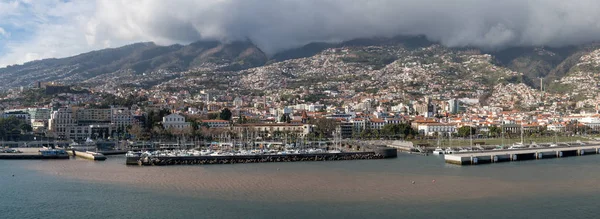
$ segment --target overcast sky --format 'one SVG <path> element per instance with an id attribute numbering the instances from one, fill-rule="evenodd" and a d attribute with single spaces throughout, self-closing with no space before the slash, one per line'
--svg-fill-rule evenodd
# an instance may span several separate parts
<path id="1" fill-rule="evenodd" d="M 142 41 L 153 41 L 159 44 L 188 43 L 203 39 L 216 39 L 224 41 L 250 39 L 266 52 L 271 53 L 305 44 L 314 41 L 340 41 L 359 37 L 409 35 L 421 34 L 449 46 L 474 46 L 495 49 L 510 46 L 535 45 L 557 46 L 597 41 L 600 37 L 600 0 L 578 0 L 574 1 L 558 0 L 0 0 L 0 66 L 16 64 L 43 58 L 71 56 L 92 50 L 119 46 Z"/>

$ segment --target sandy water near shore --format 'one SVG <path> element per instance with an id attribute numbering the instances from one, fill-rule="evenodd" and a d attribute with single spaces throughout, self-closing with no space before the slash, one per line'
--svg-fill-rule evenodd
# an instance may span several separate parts
<path id="1" fill-rule="evenodd" d="M 27 168 L 51 175 L 89 182 L 145 188 L 160 193 L 225 200 L 253 201 L 302 202 L 316 201 L 323 202 L 367 202 L 380 201 L 417 204 L 498 198 L 525 198 L 541 194 L 568 194 L 590 192 L 600 192 L 600 174 L 595 174 L 596 164 L 600 157 L 589 157 L 566 160 L 533 161 L 516 164 L 498 164 L 474 167 L 462 167 L 447 165 L 434 158 L 402 155 L 398 159 L 386 160 L 280 163 L 192 166 L 172 166 L 150 167 L 124 166 L 124 157 L 111 157 L 105 162 L 94 162 L 86 160 L 50 161 L 28 163 Z"/>

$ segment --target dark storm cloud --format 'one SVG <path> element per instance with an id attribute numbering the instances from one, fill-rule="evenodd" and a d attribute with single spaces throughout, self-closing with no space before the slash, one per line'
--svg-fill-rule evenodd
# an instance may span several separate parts
<path id="1" fill-rule="evenodd" d="M 269 53 L 315 41 L 339 41 L 362 37 L 404 35 L 424 35 L 433 40 L 438 41 L 448 46 L 474 46 L 488 48 L 529 45 L 549 45 L 554 46 L 583 43 L 597 40 L 600 36 L 600 2 L 587 0 L 573 1 L 545 0 L 421 0 L 417 1 L 401 0 L 211 0 L 197 1 L 187 0 L 164 1 L 102 1 L 100 5 L 116 5 L 119 10 L 114 11 L 98 11 L 99 18 L 116 13 L 120 13 L 135 26 L 134 30 L 143 36 L 166 41 L 189 41 L 204 38 L 227 40 L 250 39 Z M 121 25 L 117 22 L 113 22 L 118 28 L 131 29 L 131 24 Z M 136 3 L 140 7 L 130 7 Z"/>

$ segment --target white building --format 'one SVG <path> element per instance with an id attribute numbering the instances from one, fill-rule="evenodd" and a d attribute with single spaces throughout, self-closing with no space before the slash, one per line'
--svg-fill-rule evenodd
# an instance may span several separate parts
<path id="1" fill-rule="evenodd" d="M 388 123 L 385 120 L 381 119 L 370 119 L 369 125 L 370 123 L 370 128 L 373 130 L 380 130 Z"/>
<path id="2" fill-rule="evenodd" d="M 230 123 L 226 120 L 202 120 L 202 123 L 207 125 L 211 128 L 221 128 L 228 127 Z"/>
<path id="3" fill-rule="evenodd" d="M 35 122 L 33 121 L 43 120 L 48 121 L 46 120 L 50 119 L 50 113 L 51 113 L 50 109 L 44 108 L 28 108 L 24 109 L 17 109 L 9 110 L 5 111 L 5 113 L 10 112 L 24 112 L 29 114 L 30 116 L 31 123 Z"/>
<path id="4" fill-rule="evenodd" d="M 133 113 L 129 108 L 123 107 L 111 107 L 111 124 L 115 126 L 117 128 L 125 128 L 129 126 L 133 125 Z"/>
<path id="5" fill-rule="evenodd" d="M 417 126 L 418 132 L 425 135 L 432 136 L 436 133 L 443 134 L 451 133 L 455 133 L 456 131 L 456 126 L 451 124 L 433 123 L 427 123 L 423 124 L 420 124 Z"/>
<path id="6" fill-rule="evenodd" d="M 560 124 L 551 124 L 547 126 L 547 130 L 555 132 L 563 132 L 567 129 L 566 128 L 564 125 Z"/>
<path id="7" fill-rule="evenodd" d="M 172 128 L 177 129 L 184 129 L 190 127 L 190 123 L 186 122 L 184 117 L 178 114 L 171 114 L 164 117 L 162 123 L 164 128 L 167 129 L 167 130 Z"/>
<path id="8" fill-rule="evenodd" d="M 103 109 L 91 109 L 75 107 L 69 108 L 61 108 L 56 111 L 52 112 L 48 121 L 48 129 L 59 138 L 63 139 L 84 140 L 88 138 L 106 138 L 111 136 L 116 131 L 124 131 L 128 126 L 133 125 L 133 114 L 130 109 L 121 107 L 114 107 Z"/>
<path id="9" fill-rule="evenodd" d="M 233 101 L 233 105 L 237 108 L 239 108 L 243 106 L 243 101 L 240 97 L 236 97 Z"/>
<path id="10" fill-rule="evenodd" d="M 366 120 L 363 118 L 354 118 L 349 121 L 353 124 L 354 130 L 355 133 L 359 133 L 363 131 L 367 128 L 366 124 L 367 124 Z"/>

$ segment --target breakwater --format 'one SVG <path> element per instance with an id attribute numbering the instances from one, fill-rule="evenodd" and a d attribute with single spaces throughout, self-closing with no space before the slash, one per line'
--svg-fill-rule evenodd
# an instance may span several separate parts
<path id="1" fill-rule="evenodd" d="M 0 153 L 0 159 L 11 159 L 13 160 L 20 159 L 69 159 L 69 155 L 63 150 L 51 150 L 40 148 L 16 148 L 15 151 L 19 151 L 16 153 Z"/>
<path id="2" fill-rule="evenodd" d="M 51 155 L 33 154 L 0 154 L 0 159 L 10 159 L 14 160 L 19 159 L 29 160 L 42 159 L 69 159 L 69 157 L 67 154 L 61 155 Z"/>
<path id="3" fill-rule="evenodd" d="M 165 165 L 192 165 L 215 164 L 226 164 L 249 163 L 280 162 L 292 162 L 315 161 L 329 161 L 352 160 L 360 160 L 392 158 L 398 156 L 390 151 L 385 151 L 388 153 L 366 152 L 355 152 L 333 153 L 305 154 L 268 155 L 215 156 L 199 156 L 163 157 L 127 157 L 126 164 L 129 165 L 154 165 L 158 166 Z"/>

